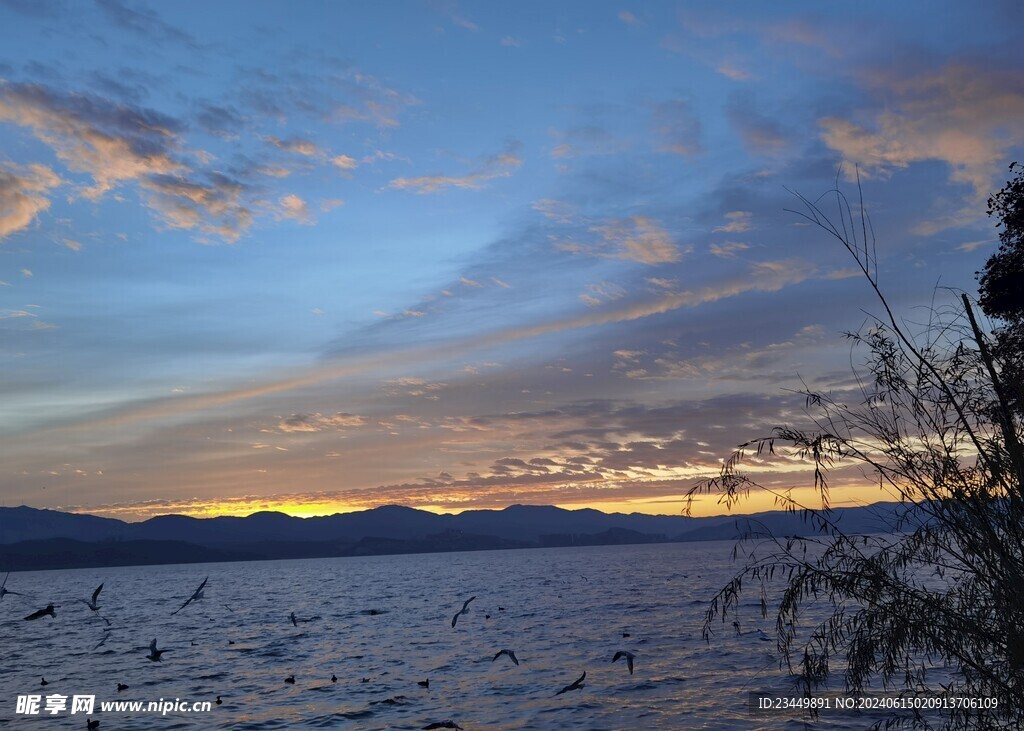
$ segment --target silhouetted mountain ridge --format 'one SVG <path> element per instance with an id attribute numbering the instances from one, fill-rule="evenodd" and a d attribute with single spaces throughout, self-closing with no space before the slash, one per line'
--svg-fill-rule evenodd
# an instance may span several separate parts
<path id="1" fill-rule="evenodd" d="M 26 507 L 0 508 L 0 569 L 75 567 L 95 564 L 106 556 L 111 565 L 126 565 L 135 551 L 140 564 L 198 561 L 205 549 L 208 561 L 252 559 L 291 558 L 539 547 L 733 539 L 748 529 L 778 535 L 811 534 L 815 532 L 798 514 L 777 511 L 741 516 L 692 517 L 665 515 L 605 513 L 592 509 L 569 510 L 552 506 L 513 505 L 501 510 L 472 510 L 457 514 L 437 514 L 393 504 L 357 512 L 302 518 L 266 510 L 243 517 L 225 516 L 208 518 L 164 514 L 135 524 L 109 518 Z M 912 508 L 894 503 L 879 503 L 872 506 L 836 509 L 834 517 L 847 533 L 876 533 L 890 531 L 896 512 Z M 86 543 L 78 559 L 68 549 L 67 541 Z M 36 561 L 26 549 L 27 542 L 34 546 Z M 106 554 L 96 544 L 108 544 Z"/>

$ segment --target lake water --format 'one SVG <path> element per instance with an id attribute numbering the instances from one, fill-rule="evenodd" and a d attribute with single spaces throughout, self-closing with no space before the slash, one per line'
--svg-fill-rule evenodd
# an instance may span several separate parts
<path id="1" fill-rule="evenodd" d="M 707 602 L 735 571 L 730 543 L 716 542 L 97 569 L 12 574 L 6 587 L 34 597 L 6 596 L 0 604 L 0 725 L 13 728 L 85 728 L 84 714 L 16 715 L 15 697 L 27 694 L 93 694 L 100 701 L 178 699 L 191 702 L 224 699 L 208 713 L 95 712 L 103 731 L 114 729 L 288 729 L 303 728 L 418 729 L 449 718 L 465 729 L 625 729 L 803 729 L 799 716 L 752 717 L 747 710 L 747 691 L 790 688 L 774 654 L 775 643 L 759 641 L 755 629 L 773 630 L 773 621 L 760 619 L 757 588 L 751 587 L 742 627 L 750 633 L 737 637 L 729 620 L 708 645 L 700 636 Z M 81 601 L 102 581 L 101 612 L 113 622 L 105 644 L 94 650 L 108 628 Z M 862 729 L 870 724 L 863 716 L 830 716 L 811 727 Z M 60 605 L 56 618 L 25 622 L 22 617 L 50 602 Z M 170 616 L 208 574 L 205 598 Z M 620 648 L 636 654 L 635 674 L 611 657 Z M 145 659 L 152 639 L 168 651 L 159 663 Z M 586 670 L 584 688 L 554 696 Z M 503 647 L 515 651 L 521 665 L 492 656 Z M 452 629 L 452 615 L 474 594 L 470 609 Z M 293 610 L 301 621 L 296 628 L 288 619 Z M 117 682 L 131 686 L 119 694 Z"/>

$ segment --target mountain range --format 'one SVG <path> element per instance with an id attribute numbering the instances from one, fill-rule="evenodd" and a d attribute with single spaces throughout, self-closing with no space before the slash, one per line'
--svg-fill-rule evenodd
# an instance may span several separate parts
<path id="1" fill-rule="evenodd" d="M 302 519 L 277 512 L 260 512 L 244 517 L 197 518 L 180 515 L 164 515 L 133 523 L 110 518 L 27 507 L 0 508 L 0 569 L 5 571 L 217 561 L 274 559 L 565 546 L 720 540 L 733 540 L 748 532 L 780 536 L 812 534 L 816 532 L 798 513 L 775 511 L 747 515 L 703 517 L 610 513 L 589 509 L 569 510 L 552 506 L 514 505 L 501 510 L 471 510 L 456 514 L 439 514 L 395 505 L 354 512 Z M 833 517 L 845 532 L 855 534 L 887 532 L 907 506 L 896 503 L 878 503 L 870 506 L 835 509 Z"/>

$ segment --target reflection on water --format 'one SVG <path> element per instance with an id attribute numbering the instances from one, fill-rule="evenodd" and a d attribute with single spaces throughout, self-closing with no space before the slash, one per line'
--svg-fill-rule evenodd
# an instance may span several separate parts
<path id="1" fill-rule="evenodd" d="M 14 716 L 16 695 L 29 693 L 94 694 L 99 700 L 224 700 L 207 715 L 99 714 L 102 729 L 199 728 L 270 729 L 314 728 L 419 729 L 450 718 L 466 729 L 647 728 L 767 729 L 803 727 L 793 719 L 748 717 L 746 691 L 788 687 L 772 654 L 775 643 L 759 641 L 755 629 L 772 625 L 759 617 L 757 592 L 750 595 L 740 638 L 727 622 L 709 646 L 699 636 L 707 601 L 737 567 L 730 559 L 731 543 L 715 542 L 174 566 L 78 570 L 12 574 L 7 588 L 32 594 L 33 598 L 7 596 L 0 606 L 0 724 L 20 728 L 85 728 L 82 715 L 32 718 Z M 94 650 L 108 629 L 83 602 L 101 581 L 100 612 L 113 622 L 105 644 Z M 51 601 L 59 605 L 56 618 L 25 622 L 23 616 Z M 205 598 L 170 616 L 209 574 Z M 635 673 L 610 660 L 619 649 L 635 653 Z M 864 728 L 864 718 L 831 719 L 827 728 Z M 160 663 L 146 660 L 152 638 L 167 651 Z M 586 670 L 584 688 L 554 696 Z M 453 630 L 451 617 L 473 596 L 477 597 Z M 495 653 L 506 648 L 515 651 L 519 667 L 503 656 L 492 662 Z M 41 675 L 51 684 L 40 690 Z"/>

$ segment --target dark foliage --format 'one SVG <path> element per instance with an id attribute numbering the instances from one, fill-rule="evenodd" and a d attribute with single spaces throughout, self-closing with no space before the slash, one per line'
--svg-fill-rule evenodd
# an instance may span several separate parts
<path id="1" fill-rule="evenodd" d="M 882 725 L 961 729 L 1024 728 L 1024 503 L 1020 430 L 1008 408 L 1000 370 L 965 298 L 930 314 L 926 323 L 914 326 L 897 319 L 879 288 L 873 234 L 862 202 L 852 205 L 838 189 L 833 192 L 839 213 L 831 218 L 823 213 L 820 202 L 798 197 L 805 208 L 798 213 L 839 241 L 854 257 L 885 312 L 849 338 L 866 359 L 854 371 L 858 388 L 840 393 L 806 391 L 806 427 L 777 427 L 770 435 L 743 444 L 717 475 L 696 485 L 689 495 L 716 494 L 731 508 L 753 489 L 769 489 L 783 508 L 800 514 L 823 536 L 779 538 L 751 533 L 739 547 L 747 559 L 741 571 L 715 597 L 705 618 L 705 636 L 710 639 L 717 622 L 737 617 L 744 584 L 758 585 L 762 614 L 767 618 L 775 589 L 782 591 L 774 615 L 781 662 L 808 693 L 823 686 L 854 692 L 879 689 L 998 700 L 997 708 L 953 708 L 937 716 L 894 716 Z M 853 466 L 906 506 L 890 535 L 850 535 L 841 529 L 829 504 L 830 481 L 837 471 Z M 789 493 L 760 486 L 739 469 L 752 458 L 762 461 L 781 458 L 806 460 L 821 502 L 803 505 Z"/>

